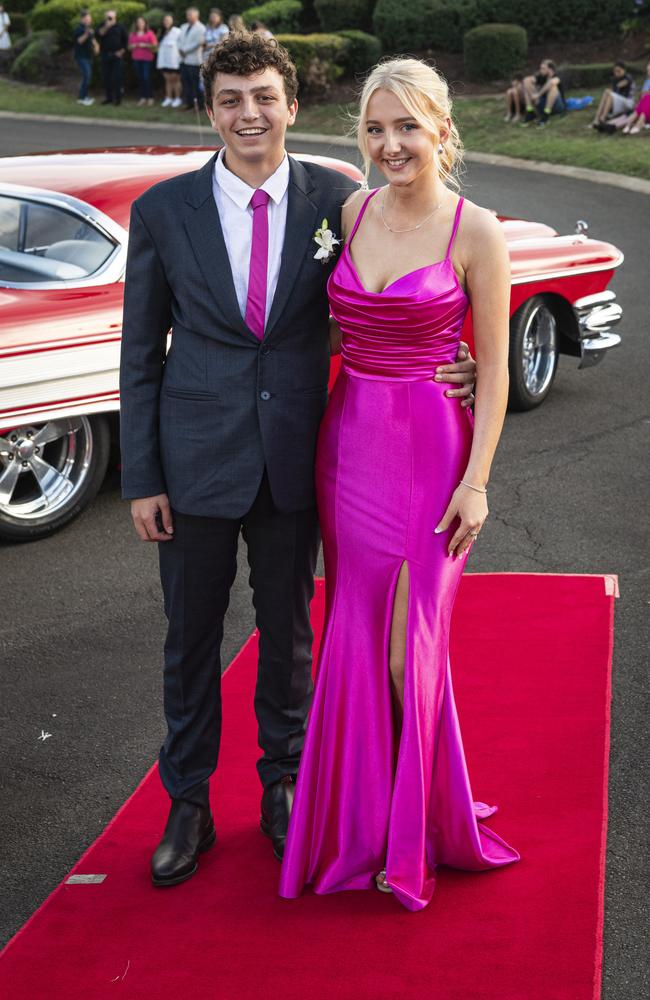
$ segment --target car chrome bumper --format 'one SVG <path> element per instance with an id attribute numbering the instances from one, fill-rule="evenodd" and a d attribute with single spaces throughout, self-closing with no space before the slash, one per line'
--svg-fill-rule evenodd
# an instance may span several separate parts
<path id="1" fill-rule="evenodd" d="M 612 328 L 617 325 L 622 317 L 622 308 L 616 301 L 615 293 L 611 289 L 576 300 L 573 305 L 578 324 L 580 342 L 581 358 L 579 368 L 591 367 L 601 361 L 606 351 L 620 344 L 622 338 L 617 334 L 611 332 Z"/>

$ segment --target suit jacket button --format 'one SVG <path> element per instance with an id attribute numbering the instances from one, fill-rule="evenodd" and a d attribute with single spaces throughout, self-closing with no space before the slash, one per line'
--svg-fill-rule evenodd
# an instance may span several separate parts
<path id="1" fill-rule="evenodd" d="M 270 400 L 271 396 L 270 392 L 266 391 L 262 391 L 261 393 L 260 391 L 260 399 L 265 401 Z"/>
<path id="2" fill-rule="evenodd" d="M 263 347 L 261 351 L 262 356 L 267 356 L 271 353 L 271 349 L 268 347 Z"/>

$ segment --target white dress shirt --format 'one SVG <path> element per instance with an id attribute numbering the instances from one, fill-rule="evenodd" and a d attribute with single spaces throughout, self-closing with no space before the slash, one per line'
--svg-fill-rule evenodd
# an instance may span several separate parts
<path id="1" fill-rule="evenodd" d="M 250 202 L 255 190 L 229 170 L 224 163 L 225 149 L 221 149 L 216 161 L 213 176 L 213 193 L 220 219 L 232 272 L 239 307 L 243 318 L 246 312 L 252 236 L 253 213 Z M 270 198 L 267 208 L 269 227 L 269 243 L 265 324 L 268 320 L 277 285 L 285 236 L 290 170 L 287 153 L 275 172 L 261 185 L 261 189 L 268 193 Z"/>

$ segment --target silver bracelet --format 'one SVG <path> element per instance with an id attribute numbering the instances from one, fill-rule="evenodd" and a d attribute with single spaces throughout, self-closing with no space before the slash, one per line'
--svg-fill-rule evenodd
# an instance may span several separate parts
<path id="1" fill-rule="evenodd" d="M 487 494 L 487 488 L 483 489 L 472 485 L 462 480 L 461 479 L 460 484 L 465 486 L 480 493 Z"/>

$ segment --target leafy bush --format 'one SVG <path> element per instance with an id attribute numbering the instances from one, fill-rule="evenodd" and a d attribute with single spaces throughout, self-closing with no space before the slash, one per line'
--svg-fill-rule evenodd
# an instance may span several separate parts
<path id="1" fill-rule="evenodd" d="M 15 60 L 31 43 L 37 36 L 33 33 L 32 34 L 21 36 L 20 37 L 12 36 L 12 47 L 6 53 L 10 60 L 11 61 Z"/>
<path id="2" fill-rule="evenodd" d="M 321 34 L 316 33 L 307 35 L 287 34 L 277 36 L 278 42 L 287 48 L 296 67 L 300 86 L 308 94 L 321 96 L 326 95 L 332 84 L 343 75 L 350 43 L 347 39 L 335 34 Z"/>
<path id="3" fill-rule="evenodd" d="M 480 22 L 476 0 L 393 0 L 378 0 L 373 16 L 374 30 L 388 52 L 410 52 L 431 48 L 454 52 L 462 50 L 462 40 L 465 32 Z"/>
<path id="4" fill-rule="evenodd" d="M 335 32 L 351 28 L 362 29 L 370 28 L 372 23 L 371 14 L 374 0 L 314 0 L 314 7 L 321 27 L 324 32 Z"/>
<path id="5" fill-rule="evenodd" d="M 21 13 L 25 14 L 30 11 L 34 4 L 34 0 L 11 0 L 11 2 L 4 3 L 4 7 L 10 17 L 13 26 L 15 13 Z"/>
<path id="6" fill-rule="evenodd" d="M 465 68 L 469 79 L 490 81 L 510 79 L 514 73 L 524 67 L 528 49 L 527 34 L 524 28 L 517 25 L 496 23 L 477 26 L 467 32 L 464 37 L 464 58 Z"/>
<path id="7" fill-rule="evenodd" d="M 604 63 L 582 64 L 565 64 L 558 67 L 558 74 L 562 79 L 565 86 L 570 89 L 580 88 L 603 87 L 611 82 L 613 61 Z M 627 69 L 632 75 L 645 76 L 645 62 L 635 63 L 627 62 Z"/>
<path id="8" fill-rule="evenodd" d="M 49 82 L 56 69 L 54 58 L 59 48 L 56 34 L 51 31 L 42 31 L 31 36 L 28 44 L 13 62 L 11 66 L 10 75 L 16 79 L 26 82 Z"/>
<path id="9" fill-rule="evenodd" d="M 25 13 L 15 13 L 12 6 L 10 17 L 11 23 L 9 29 L 10 36 L 13 44 L 14 38 L 25 35 L 27 31 L 27 17 Z"/>
<path id="10" fill-rule="evenodd" d="M 143 15 L 152 30 L 157 34 L 160 30 L 162 26 L 162 20 L 165 15 L 172 12 L 166 9 L 155 7 L 145 10 Z"/>
<path id="11" fill-rule="evenodd" d="M 356 29 L 351 29 L 338 32 L 340 36 L 347 40 L 349 44 L 346 55 L 346 71 L 351 75 L 364 74 L 380 60 L 382 53 L 382 48 L 380 40 L 372 35 Z"/>
<path id="12" fill-rule="evenodd" d="M 72 44 L 72 34 L 74 27 L 78 22 L 81 6 L 79 0 L 39 0 L 32 12 L 30 20 L 34 31 L 53 30 L 61 44 L 68 45 Z M 128 29 L 138 15 L 145 13 L 146 4 L 132 0 L 119 0 L 110 7 L 116 11 L 118 20 Z M 91 0 L 87 7 L 93 17 L 93 22 L 97 28 L 102 22 L 108 4 Z"/>
<path id="13" fill-rule="evenodd" d="M 594 87 L 603 86 L 610 82 L 612 75 L 612 62 L 605 63 L 581 64 L 568 64 L 558 67 L 558 72 L 566 88 Z"/>
<path id="14" fill-rule="evenodd" d="M 300 19 L 302 8 L 301 3 L 296 0 L 269 0 L 269 2 L 245 10 L 242 16 L 249 27 L 255 21 L 261 22 L 274 32 L 297 32 L 300 27 Z"/>
<path id="15" fill-rule="evenodd" d="M 477 0 L 480 23 L 493 22 L 504 22 L 525 25 L 530 41 L 534 44 L 554 39 L 571 40 L 580 40 L 618 33 L 621 22 L 633 13 L 635 7 L 634 0 L 607 0 L 598 4 L 591 0 L 516 0 Z"/>

